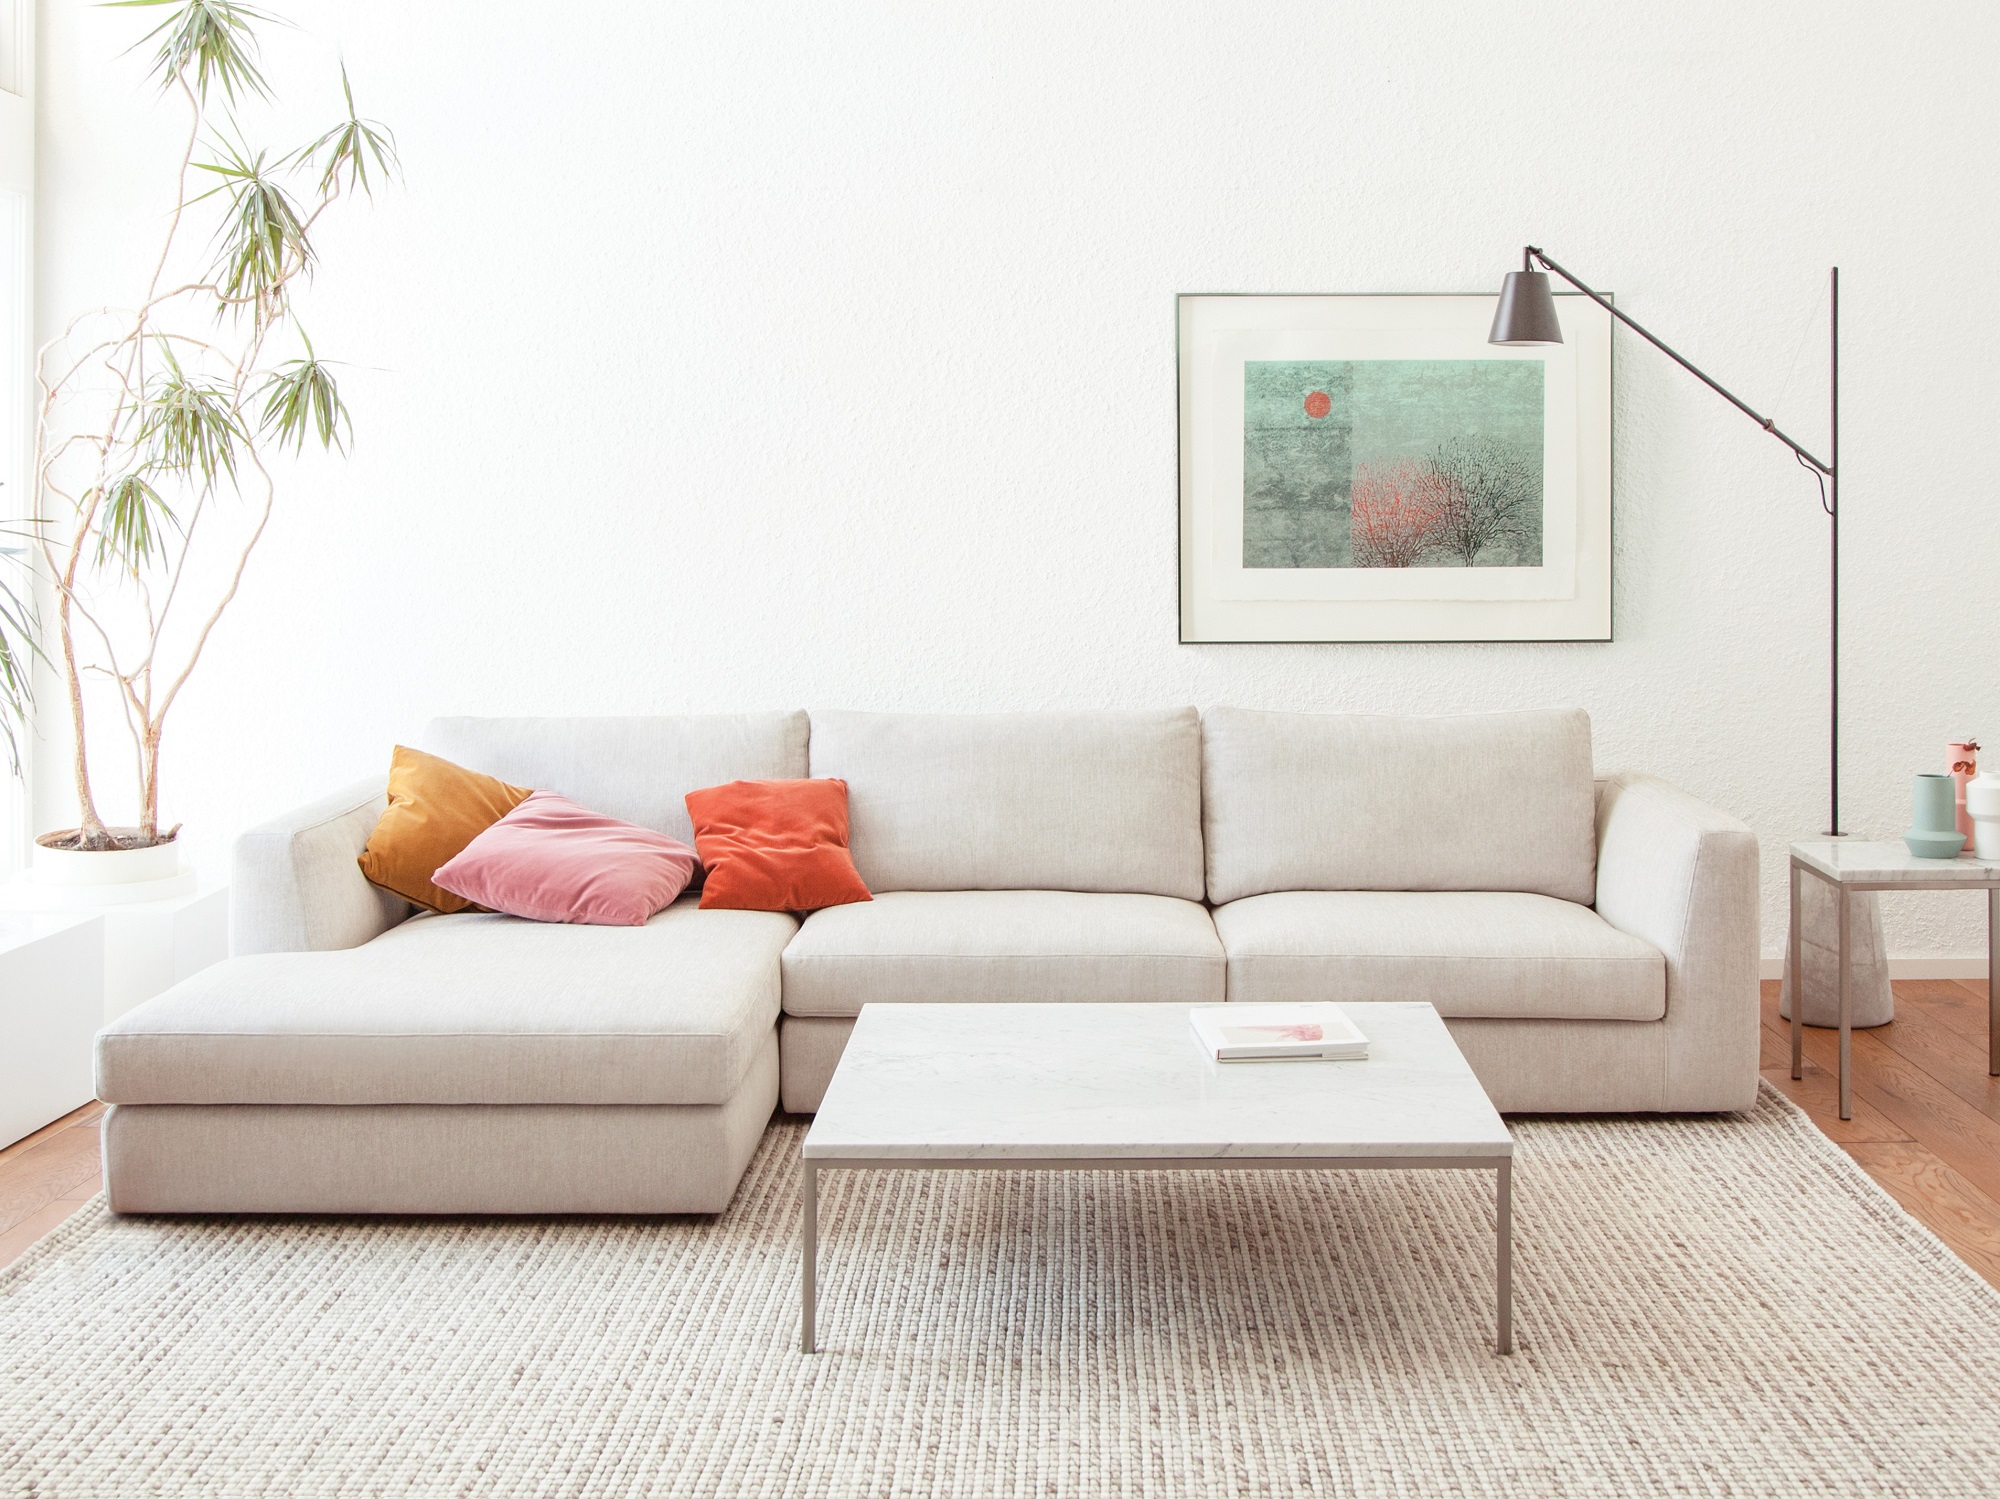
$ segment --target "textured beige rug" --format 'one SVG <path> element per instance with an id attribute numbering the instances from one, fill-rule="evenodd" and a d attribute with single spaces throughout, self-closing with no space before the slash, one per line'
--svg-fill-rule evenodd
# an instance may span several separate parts
<path id="1" fill-rule="evenodd" d="M 822 1356 L 797 1353 L 796 1124 L 774 1126 L 731 1211 L 717 1220 L 116 1220 L 95 1204 L 0 1277 L 0 1493 L 13 1499 L 151 1495 L 1095 1494 L 1954 1495 L 2000 1492 L 2000 1299 L 1879 1191 L 1785 1102 L 1771 1094 L 1740 1120 L 1521 1121 L 1517 1197 L 1520 1353 L 1491 1355 L 1490 1178 L 1455 1174 L 889 1175 L 824 1178 Z"/>

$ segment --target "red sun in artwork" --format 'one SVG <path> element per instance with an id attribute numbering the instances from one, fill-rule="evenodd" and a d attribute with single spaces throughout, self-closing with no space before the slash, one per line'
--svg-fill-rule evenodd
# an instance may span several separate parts
<path id="1" fill-rule="evenodd" d="M 1305 397 L 1304 410 L 1309 417 L 1316 420 L 1326 417 L 1331 409 L 1331 399 L 1325 391 L 1314 390 Z"/>

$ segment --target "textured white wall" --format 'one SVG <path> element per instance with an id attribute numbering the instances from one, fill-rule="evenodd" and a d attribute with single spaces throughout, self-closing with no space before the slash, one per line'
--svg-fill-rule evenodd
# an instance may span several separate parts
<path id="1" fill-rule="evenodd" d="M 1814 442 L 1824 433 L 1818 297 L 1834 261 L 1846 288 L 1847 790 L 1853 831 L 1886 836 L 1906 823 L 1908 773 L 1938 767 L 1946 738 L 2000 731 L 1994 482 L 1985 452 L 1996 395 L 1992 83 L 2000 13 L 1985 5 L 1392 0 L 1319 4 L 528 4 L 314 0 L 270 57 L 298 108 L 245 111 L 251 134 L 290 144 L 335 106 L 321 71 L 344 53 L 365 107 L 400 133 L 406 188 L 332 230 L 307 316 L 322 353 L 346 360 L 360 443 L 351 461 L 303 466 L 242 598 L 171 732 L 166 807 L 215 865 L 238 826 L 381 766 L 390 743 L 436 712 L 622 713 L 787 705 L 961 710 L 1222 702 L 1268 708 L 1436 711 L 1579 703 L 1594 715 L 1601 765 L 1649 767 L 1752 821 L 1766 840 L 1766 951 L 1782 937 L 1781 848 L 1823 826 L 1824 527 L 1811 482 L 1778 445 L 1629 336 L 1617 348 L 1615 644 L 1187 647 L 1176 644 L 1174 294 L 1179 291 L 1484 291 L 1532 240 L 1617 292 L 1623 305 Z M 150 13 L 44 0 L 41 19 L 40 314 L 46 333 L 77 305 L 127 297 L 160 211 L 174 115 L 137 88 L 142 58 L 120 53 Z M 1931 956 L 1981 951 L 1976 897 L 1892 908 L 1893 950 Z M 59 766 L 44 766 L 41 823 L 68 815 Z"/>

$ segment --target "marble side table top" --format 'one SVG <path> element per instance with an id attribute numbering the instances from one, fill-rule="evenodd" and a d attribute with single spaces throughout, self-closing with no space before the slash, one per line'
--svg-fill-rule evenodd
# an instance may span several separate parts
<path id="1" fill-rule="evenodd" d="M 1344 1005 L 1370 1042 L 1370 1057 L 1361 1061 L 1215 1062 L 1192 1033 L 1186 1004 L 1046 1004 L 877 1004 L 864 1007 L 802 1149 L 806 1160 L 1204 1159 L 1512 1156 L 1512 1139 L 1432 1006 L 1413 1002 Z"/>
<path id="2" fill-rule="evenodd" d="M 1953 882 L 1973 887 L 2000 883 L 2000 862 L 1965 856 L 1937 859 L 1914 856 L 1902 842 L 1872 842 L 1844 839 L 1828 839 L 1792 843 L 1790 855 L 1825 878 L 1837 882 L 1891 886 L 1900 884 L 1919 885 Z"/>

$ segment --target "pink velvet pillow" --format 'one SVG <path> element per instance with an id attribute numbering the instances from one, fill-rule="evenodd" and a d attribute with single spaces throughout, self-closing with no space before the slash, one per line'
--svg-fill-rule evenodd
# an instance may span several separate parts
<path id="1" fill-rule="evenodd" d="M 482 832 L 431 877 L 436 886 L 495 911 L 537 921 L 607 925 L 639 926 L 674 901 L 690 882 L 696 865 L 695 851 L 668 835 L 589 811 L 557 793 L 539 789 Z"/>

